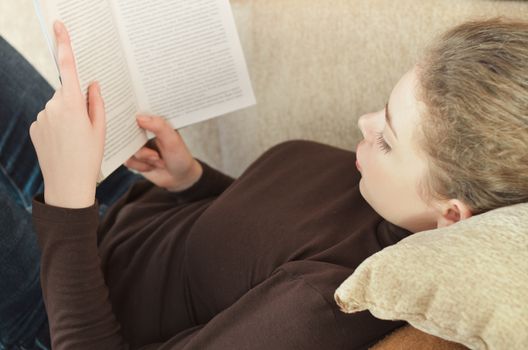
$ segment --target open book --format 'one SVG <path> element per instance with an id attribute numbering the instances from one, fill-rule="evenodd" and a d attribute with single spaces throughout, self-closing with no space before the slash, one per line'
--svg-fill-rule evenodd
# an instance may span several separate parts
<path id="1" fill-rule="evenodd" d="M 102 181 L 136 152 L 154 135 L 138 127 L 135 117 L 138 113 L 146 113 L 165 117 L 175 129 L 256 104 L 230 6 L 227 0 L 34 0 L 35 5 L 45 36 L 56 62 L 56 50 L 53 33 L 53 24 L 56 19 L 64 22 L 70 34 L 82 91 L 86 91 L 89 84 L 95 80 L 99 81 L 105 102 L 107 126 L 104 155 L 98 182 Z"/>

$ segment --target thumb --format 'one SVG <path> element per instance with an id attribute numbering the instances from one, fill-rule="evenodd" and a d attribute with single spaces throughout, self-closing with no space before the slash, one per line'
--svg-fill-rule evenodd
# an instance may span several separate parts
<path id="1" fill-rule="evenodd" d="M 174 144 L 177 139 L 177 133 L 172 127 L 163 117 L 155 116 L 149 116 L 139 115 L 137 119 L 139 126 L 145 129 L 154 133 L 157 139 L 160 143 L 162 147 L 166 149 L 170 149 Z"/>
<path id="2" fill-rule="evenodd" d="M 88 113 L 93 126 L 99 130 L 104 129 L 105 125 L 105 117 L 106 119 L 104 102 L 101 93 L 99 83 L 95 82 L 89 86 L 88 97 Z"/>

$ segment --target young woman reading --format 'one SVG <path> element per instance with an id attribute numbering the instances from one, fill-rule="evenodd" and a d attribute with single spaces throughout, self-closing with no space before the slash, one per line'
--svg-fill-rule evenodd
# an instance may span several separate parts
<path id="1" fill-rule="evenodd" d="M 333 298 L 334 291 L 365 258 L 413 233 L 448 225 L 489 210 L 528 200 L 528 23 L 496 19 L 462 24 L 445 33 L 397 83 L 382 110 L 361 116 L 358 124 L 364 137 L 354 152 L 308 141 L 290 141 L 273 147 L 256 160 L 236 181 L 193 157 L 178 134 L 160 117 L 138 116 L 138 125 L 155 133 L 157 150 L 145 147 L 124 164 L 141 173 L 141 177 L 122 167 L 96 189 L 105 138 L 105 107 L 96 82 L 89 87 L 87 106 L 77 79 L 75 63 L 66 29 L 58 22 L 55 27 L 62 87 L 54 92 L 8 44 L 0 41 L 0 72 L 7 83 L 0 93 L 2 200 L 0 247 L 4 253 L 0 273 L 0 344 L 6 348 L 80 349 L 365 349 L 404 323 L 378 320 L 368 313 L 341 314 Z M 31 230 L 30 215 L 37 233 Z"/>

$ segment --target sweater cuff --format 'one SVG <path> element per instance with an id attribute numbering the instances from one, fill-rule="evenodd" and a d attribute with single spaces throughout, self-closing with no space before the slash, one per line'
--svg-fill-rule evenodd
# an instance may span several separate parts
<path id="1" fill-rule="evenodd" d="M 171 195 L 177 198 L 179 202 L 188 202 L 197 201 L 206 198 L 220 195 L 223 191 L 233 183 L 234 179 L 231 177 L 211 167 L 206 163 L 198 159 L 195 159 L 201 164 L 203 171 L 201 177 L 190 187 L 182 191 L 176 192 L 167 190 Z"/>
<path id="2" fill-rule="evenodd" d="M 33 197 L 32 204 L 32 214 L 33 218 L 44 221 L 62 223 L 78 223 L 93 222 L 98 219 L 98 206 L 99 206 L 97 198 L 92 206 L 84 208 L 66 208 L 50 205 L 45 203 L 43 193 L 39 193 Z"/>

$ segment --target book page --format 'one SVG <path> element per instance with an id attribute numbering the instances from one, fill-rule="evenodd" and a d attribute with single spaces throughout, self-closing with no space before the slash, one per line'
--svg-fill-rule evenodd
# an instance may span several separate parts
<path id="1" fill-rule="evenodd" d="M 168 119 L 175 129 L 255 104 L 255 100 L 231 10 L 228 0 L 111 0 L 115 10 L 117 22 L 123 38 L 124 48 L 131 61 L 131 70 L 135 80 L 141 109 L 145 112 L 163 116 Z"/>
<path id="2" fill-rule="evenodd" d="M 86 92 L 89 84 L 96 79 L 100 84 L 106 111 L 106 141 L 101 172 L 103 176 L 107 176 L 122 164 L 148 140 L 145 132 L 136 125 L 135 116 L 139 109 L 127 63 L 114 22 L 111 8 L 106 0 L 92 0 L 88 1 L 70 0 L 39 0 L 39 4 L 48 37 L 54 38 L 53 31 L 53 22 L 58 19 L 64 22 L 70 35 L 77 65 L 81 91 Z M 55 47 L 52 52 L 57 52 Z"/>

